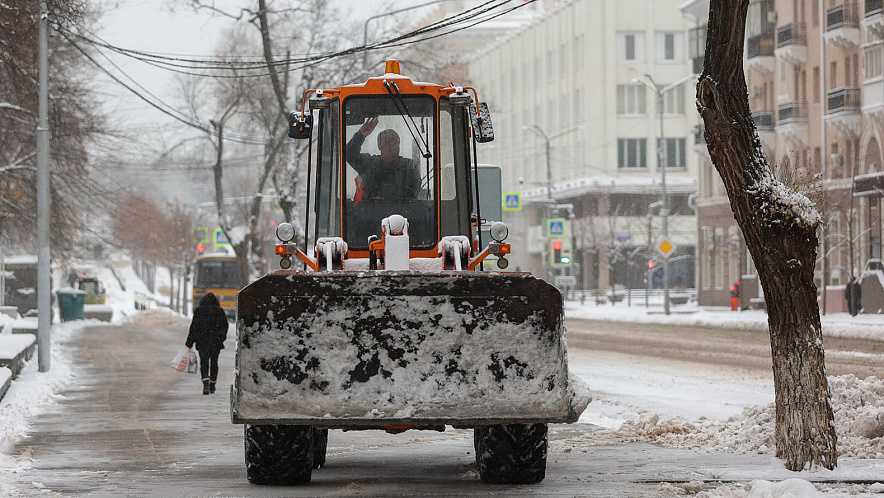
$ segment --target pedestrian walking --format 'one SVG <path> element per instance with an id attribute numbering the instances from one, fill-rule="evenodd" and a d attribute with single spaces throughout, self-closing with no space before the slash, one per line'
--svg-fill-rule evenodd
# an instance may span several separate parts
<path id="1" fill-rule="evenodd" d="M 185 346 L 191 348 L 195 344 L 199 354 L 200 362 L 200 369 L 203 385 L 203 394 L 207 395 L 215 392 L 218 373 L 218 359 L 228 332 L 228 323 L 226 315 L 217 298 L 213 293 L 209 292 L 199 300 L 199 304 L 194 310 L 193 316 Z"/>
<path id="2" fill-rule="evenodd" d="M 731 304 L 731 310 L 735 311 L 739 310 L 740 300 L 741 283 L 738 279 L 730 288 Z"/>
<path id="3" fill-rule="evenodd" d="M 861 284 L 853 278 L 851 278 L 845 287 L 845 299 L 847 303 L 848 311 L 851 316 L 856 316 L 862 308 L 861 301 Z"/>

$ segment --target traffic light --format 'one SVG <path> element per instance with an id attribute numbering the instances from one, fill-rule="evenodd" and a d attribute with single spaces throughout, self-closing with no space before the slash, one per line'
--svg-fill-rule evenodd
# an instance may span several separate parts
<path id="1" fill-rule="evenodd" d="M 205 250 L 205 248 L 204 244 L 200 243 L 195 247 L 199 255 L 203 254 Z"/>
<path id="2" fill-rule="evenodd" d="M 647 266 L 649 270 L 653 270 L 655 267 L 655 262 L 653 261 L 648 261 Z"/>
<path id="3" fill-rule="evenodd" d="M 566 246 L 564 239 L 552 239 L 550 245 L 550 265 L 553 267 L 563 267 L 571 265 L 571 248 Z"/>

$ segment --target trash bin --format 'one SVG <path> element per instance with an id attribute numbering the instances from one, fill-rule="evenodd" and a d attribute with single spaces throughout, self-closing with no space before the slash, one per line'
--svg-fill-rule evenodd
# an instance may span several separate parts
<path id="1" fill-rule="evenodd" d="M 78 290 L 71 288 L 57 290 L 56 292 L 58 299 L 60 317 L 61 321 L 80 320 L 84 319 L 84 310 L 86 291 Z"/>

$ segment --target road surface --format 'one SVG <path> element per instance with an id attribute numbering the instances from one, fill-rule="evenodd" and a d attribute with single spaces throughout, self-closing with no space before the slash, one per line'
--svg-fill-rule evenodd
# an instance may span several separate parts
<path id="1" fill-rule="evenodd" d="M 222 388 L 215 395 L 203 396 L 198 376 L 176 372 L 167 363 L 185 340 L 187 323 L 92 326 L 60 346 L 71 354 L 75 377 L 53 406 L 33 421 L 33 430 L 9 452 L 26 464 L 14 476 L 15 482 L 4 490 L 8 496 L 471 496 L 658 496 L 661 482 L 682 483 L 694 480 L 704 481 L 707 489 L 723 482 L 789 478 L 790 474 L 771 465 L 768 455 L 741 455 L 676 450 L 645 443 L 619 441 L 607 431 L 589 424 L 552 426 L 546 481 L 532 486 L 497 486 L 480 483 L 475 469 L 471 431 L 410 432 L 392 436 L 378 431 L 352 432 L 331 431 L 327 466 L 314 472 L 312 485 L 301 487 L 267 487 L 250 485 L 245 478 L 242 427 L 230 424 L 228 393 Z M 690 345 L 699 344 L 702 352 L 694 353 L 700 361 L 738 361 L 727 354 L 729 337 L 745 350 L 763 350 L 763 338 L 738 334 L 655 329 L 641 333 L 642 326 L 580 323 L 570 323 L 572 347 L 597 347 L 638 351 L 644 354 L 677 355 Z M 221 358 L 222 374 L 219 385 L 230 385 L 233 363 L 232 332 Z M 754 364 L 756 353 L 744 353 L 741 363 Z"/>

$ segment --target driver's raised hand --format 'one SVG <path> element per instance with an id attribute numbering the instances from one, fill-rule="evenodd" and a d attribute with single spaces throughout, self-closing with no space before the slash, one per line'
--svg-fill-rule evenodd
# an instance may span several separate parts
<path id="1" fill-rule="evenodd" d="M 359 131 L 365 138 L 370 134 L 371 134 L 378 124 L 380 120 L 376 117 L 370 117 L 366 121 L 361 127 Z"/>

